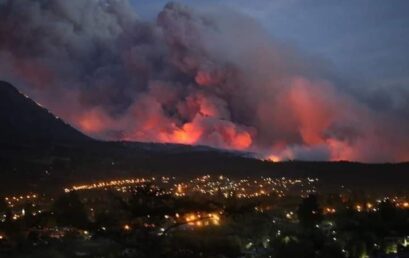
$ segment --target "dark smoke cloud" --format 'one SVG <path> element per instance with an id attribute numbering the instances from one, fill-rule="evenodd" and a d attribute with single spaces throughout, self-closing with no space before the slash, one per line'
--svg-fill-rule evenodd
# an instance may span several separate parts
<path id="1" fill-rule="evenodd" d="M 217 147 L 258 152 L 273 159 L 304 159 L 331 160 L 348 159 L 366 161 L 400 161 L 409 159 L 408 119 L 392 109 L 378 110 L 341 90 L 339 85 L 330 82 L 321 62 L 270 39 L 254 20 L 229 10 L 197 11 L 175 3 L 167 4 L 159 14 L 155 24 L 141 21 L 126 0 L 31 0 L 0 0 L 0 77 L 16 83 L 37 100 L 85 132 L 102 139 L 151 141 L 209 145 Z M 398 109 L 408 107 L 406 102 L 399 104 Z"/>

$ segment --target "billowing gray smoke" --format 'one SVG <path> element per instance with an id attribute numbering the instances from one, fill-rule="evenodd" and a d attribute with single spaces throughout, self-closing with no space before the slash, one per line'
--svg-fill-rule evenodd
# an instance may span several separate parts
<path id="1" fill-rule="evenodd" d="M 409 160 L 409 120 L 391 112 L 377 112 L 342 91 L 331 81 L 319 62 L 305 57 L 297 51 L 274 41 L 250 18 L 228 10 L 206 11 L 194 11 L 185 6 L 173 3 L 167 4 L 159 14 L 155 24 L 139 20 L 127 0 L 0 0 L 0 79 L 12 81 L 35 99 L 85 132 L 103 139 L 171 142 L 191 144 L 202 144 L 231 149 L 254 151 L 272 159 L 349 159 L 367 161 L 392 161 Z"/>

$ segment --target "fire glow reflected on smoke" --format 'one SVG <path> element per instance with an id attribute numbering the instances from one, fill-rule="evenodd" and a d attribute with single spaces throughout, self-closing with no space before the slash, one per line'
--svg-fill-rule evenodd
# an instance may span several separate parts
<path id="1" fill-rule="evenodd" d="M 281 160 L 279 156 L 273 155 L 269 155 L 266 159 L 267 161 L 276 162 L 280 162 Z"/>
<path id="2" fill-rule="evenodd" d="M 100 139 L 207 145 L 220 148 L 252 152 L 272 161 L 294 159 L 319 160 L 398 161 L 409 160 L 409 122 L 400 116 L 392 113 L 375 111 L 329 79 L 320 62 L 272 40 L 254 20 L 230 10 L 219 8 L 215 10 L 192 10 L 188 7 L 172 3 L 165 6 L 153 23 L 139 20 L 127 0 L 98 0 L 94 1 L 74 0 L 5 0 L 0 2 L 0 38 L 5 39 L 0 42 L 0 76 L 24 85 L 23 90 L 57 114 L 87 134 Z"/>
<path id="3" fill-rule="evenodd" d="M 169 134 L 165 133 L 162 132 L 159 136 L 159 141 L 162 142 L 170 143 L 189 144 L 196 144 L 199 140 L 202 134 L 202 129 L 194 124 L 192 123 L 185 123 L 182 128 L 178 128 L 173 131 L 173 132 Z"/>

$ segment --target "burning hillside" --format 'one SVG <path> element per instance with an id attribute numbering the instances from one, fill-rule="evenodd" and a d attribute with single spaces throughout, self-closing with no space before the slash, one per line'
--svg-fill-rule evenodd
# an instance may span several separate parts
<path id="1" fill-rule="evenodd" d="M 200 144 L 229 149 L 251 151 L 275 160 L 286 159 L 385 161 L 409 160 L 409 120 L 398 115 L 373 110 L 342 89 L 321 66 L 320 62 L 272 40 L 252 19 L 228 10 L 196 11 L 175 3 L 166 4 L 154 23 L 140 21 L 127 0 L 98 0 L 94 1 L 74 0 L 0 0 L 0 77 L 25 86 L 21 89 L 51 110 L 89 135 L 104 139 Z"/>

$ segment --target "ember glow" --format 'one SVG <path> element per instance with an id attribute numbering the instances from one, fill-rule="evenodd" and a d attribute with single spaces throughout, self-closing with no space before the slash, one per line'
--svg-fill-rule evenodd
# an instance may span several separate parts
<path id="1" fill-rule="evenodd" d="M 276 155 L 272 154 L 270 155 L 265 159 L 268 161 L 274 162 L 278 162 L 280 161 L 280 157 Z"/>
<path id="2" fill-rule="evenodd" d="M 387 111 L 376 110 L 346 91 L 341 84 L 328 78 L 319 61 L 306 57 L 297 50 L 285 47 L 275 41 L 253 20 L 243 15 L 224 9 L 201 11 L 173 3 L 167 4 L 152 23 L 140 20 L 126 0 L 69 1 L 61 0 L 2 0 L 0 4 L 0 39 L 0 78 L 9 80 L 23 86 L 21 90 L 87 134 L 101 139 L 208 145 L 216 147 L 257 153 L 265 159 L 275 161 L 291 159 L 320 160 L 397 161 L 409 160 L 409 119 Z"/>

